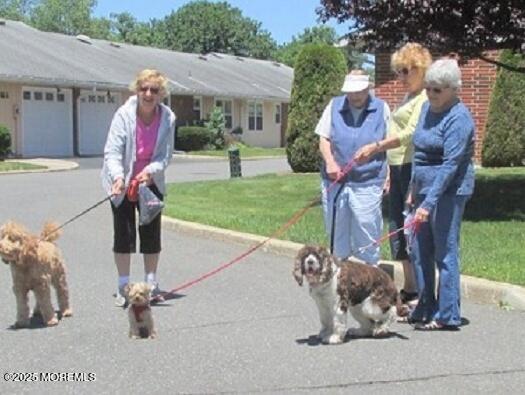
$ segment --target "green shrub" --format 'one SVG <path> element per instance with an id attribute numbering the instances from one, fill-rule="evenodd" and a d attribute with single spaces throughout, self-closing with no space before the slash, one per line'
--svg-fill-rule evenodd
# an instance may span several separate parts
<path id="1" fill-rule="evenodd" d="M 346 73 L 345 58 L 337 48 L 324 44 L 310 44 L 304 46 L 296 59 L 294 71 L 294 78 L 289 109 L 287 132 L 287 144 L 286 151 L 289 164 L 294 172 L 314 172 L 319 171 L 319 164 L 321 159 L 318 148 L 319 140 L 314 131 L 317 123 L 325 107 L 333 96 L 338 95 Z"/>
<path id="2" fill-rule="evenodd" d="M 175 144 L 175 148 L 179 150 L 186 151 L 195 151 L 205 149 L 208 145 L 212 143 L 213 137 L 211 133 L 206 127 L 194 126 L 182 126 L 177 128 L 177 134 Z"/>
<path id="3" fill-rule="evenodd" d="M 8 128 L 4 125 L 0 125 L 0 160 L 4 160 L 11 151 L 11 136 Z"/>
<path id="4" fill-rule="evenodd" d="M 525 154 L 525 74 L 509 71 L 502 68 L 498 73 L 491 100 L 482 153 L 482 166 L 500 167 L 509 166 L 524 166 Z M 514 54 L 507 50 L 503 50 L 499 61 L 516 67 L 525 65 L 524 55 Z"/>
<path id="5" fill-rule="evenodd" d="M 211 143 L 215 149 L 220 149 L 224 148 L 225 142 L 224 138 L 225 126 L 225 119 L 221 108 L 215 107 L 210 115 L 210 120 L 205 123 L 206 128 L 208 129 L 212 137 Z"/>

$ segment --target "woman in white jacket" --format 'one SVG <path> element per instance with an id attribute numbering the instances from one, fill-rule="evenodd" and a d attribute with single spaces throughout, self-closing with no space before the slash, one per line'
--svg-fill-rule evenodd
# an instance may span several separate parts
<path id="1" fill-rule="evenodd" d="M 136 252 L 136 216 L 137 204 L 130 192 L 130 186 L 136 182 L 146 184 L 153 193 L 162 200 L 165 193 L 165 171 L 171 159 L 175 124 L 175 115 L 170 108 L 161 102 L 167 94 L 167 78 L 156 70 L 147 69 L 140 72 L 129 87 L 135 93 L 115 113 L 109 131 L 104 151 L 104 163 L 101 175 L 103 186 L 107 194 L 111 196 L 114 230 L 114 242 L 113 246 L 114 258 L 118 273 L 118 289 L 115 302 L 117 306 L 126 306 L 125 287 L 129 282 L 131 254 Z M 162 300 L 156 275 L 161 247 L 161 215 L 159 214 L 150 224 L 139 226 L 140 250 L 144 258 L 145 281 L 152 285 L 152 296 L 156 296 L 156 300 Z"/>

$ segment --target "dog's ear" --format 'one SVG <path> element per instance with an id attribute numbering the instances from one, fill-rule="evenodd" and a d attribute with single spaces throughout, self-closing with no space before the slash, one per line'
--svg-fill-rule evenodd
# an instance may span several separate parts
<path id="1" fill-rule="evenodd" d="M 294 264 L 294 268 L 292 272 L 293 275 L 295 279 L 299 286 L 302 286 L 303 282 L 303 262 L 304 258 L 306 255 L 308 250 L 308 246 L 305 246 L 300 249 L 295 259 Z"/>

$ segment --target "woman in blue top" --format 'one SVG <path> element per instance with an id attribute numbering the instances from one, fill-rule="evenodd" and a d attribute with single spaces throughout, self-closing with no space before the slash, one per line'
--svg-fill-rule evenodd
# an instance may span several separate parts
<path id="1" fill-rule="evenodd" d="M 379 257 L 379 247 L 372 243 L 381 236 L 383 222 L 381 210 L 382 192 L 386 177 L 386 160 L 384 151 L 372 156 L 368 162 L 359 165 L 353 162 L 353 158 L 358 149 L 369 143 L 376 144 L 385 137 L 390 111 L 388 105 L 383 101 L 369 93 L 369 78 L 363 70 L 353 70 L 346 76 L 342 89 L 343 95 L 333 98 L 326 107 L 315 131 L 319 138 L 319 146 L 323 161 L 321 186 L 324 217 L 328 236 L 332 238 L 333 203 L 338 190 L 342 188 L 336 203 L 337 207 L 333 238 L 334 244 L 334 255 L 340 258 L 346 258 L 352 255 L 370 264 L 377 264 Z M 337 186 L 332 185 L 349 163 L 353 165 L 344 178 L 340 179 Z M 367 246 L 370 248 L 360 249 Z"/>
<path id="2" fill-rule="evenodd" d="M 440 59 L 432 64 L 425 75 L 425 85 L 428 98 L 428 102 L 423 105 L 421 115 L 413 137 L 414 151 L 411 186 L 413 199 L 416 207 L 415 218 L 420 223 L 412 250 L 418 286 L 420 291 L 419 302 L 410 317 L 416 329 L 423 330 L 457 329 L 461 323 L 460 302 L 459 242 L 461 220 L 466 202 L 473 193 L 474 185 L 474 170 L 472 160 L 474 148 L 474 121 L 468 109 L 458 98 L 458 90 L 461 85 L 461 73 L 456 60 L 450 59 Z M 435 270 L 436 264 L 439 274 L 439 284 L 436 297 L 435 286 Z"/>

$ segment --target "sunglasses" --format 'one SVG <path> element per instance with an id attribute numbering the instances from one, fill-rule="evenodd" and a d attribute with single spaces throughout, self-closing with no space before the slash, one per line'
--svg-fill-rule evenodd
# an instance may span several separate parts
<path id="1" fill-rule="evenodd" d="M 157 94 L 160 92 L 160 88 L 157 87 L 143 86 L 138 89 L 142 92 L 145 93 L 149 90 L 151 93 L 152 94 L 156 95 Z"/>
<path id="2" fill-rule="evenodd" d="M 425 87 L 425 88 L 427 92 L 431 92 L 437 94 L 441 94 L 444 88 L 430 87 Z"/>
<path id="3" fill-rule="evenodd" d="M 402 76 L 407 76 L 409 74 L 410 70 L 408 68 L 404 67 L 404 68 L 396 70 L 395 69 L 395 74 L 399 76 L 404 75 Z"/>

